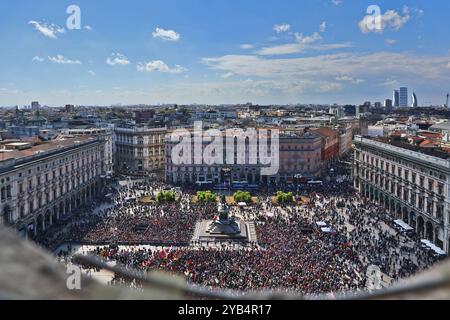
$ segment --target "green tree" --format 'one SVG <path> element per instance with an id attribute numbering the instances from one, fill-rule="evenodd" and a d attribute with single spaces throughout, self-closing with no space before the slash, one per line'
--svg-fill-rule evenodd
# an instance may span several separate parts
<path id="1" fill-rule="evenodd" d="M 176 199 L 176 195 L 174 191 L 169 190 L 165 190 L 157 193 L 156 198 L 158 202 L 174 202 Z"/>
<path id="2" fill-rule="evenodd" d="M 282 191 L 278 191 L 276 197 L 277 203 L 282 204 L 287 203 L 291 203 L 293 199 L 293 193 L 291 192 L 286 193 Z"/>
<path id="3" fill-rule="evenodd" d="M 234 196 L 234 198 L 235 202 L 239 203 L 240 202 L 250 203 L 252 201 L 252 197 L 250 193 L 248 192 L 242 191 L 238 190 L 240 191 L 235 192 L 233 196 Z"/>
<path id="4" fill-rule="evenodd" d="M 197 192 L 197 198 L 198 202 L 205 203 L 212 203 L 216 201 L 216 194 L 215 194 L 210 191 L 201 191 Z"/>

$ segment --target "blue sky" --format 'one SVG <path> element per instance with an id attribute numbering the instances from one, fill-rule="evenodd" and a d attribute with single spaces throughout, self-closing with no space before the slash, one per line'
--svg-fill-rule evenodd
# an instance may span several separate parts
<path id="1" fill-rule="evenodd" d="M 394 88 L 404 85 L 416 92 L 421 103 L 442 104 L 450 87 L 450 37 L 448 27 L 449 2 L 444 0 L 424 1 L 301 0 L 276 1 L 262 0 L 153 0 L 105 1 L 5 0 L 0 2 L 0 70 L 0 105 L 25 105 L 36 99 L 46 105 L 58 106 L 69 103 L 106 105 L 110 104 L 203 103 L 217 104 L 226 103 L 361 103 L 367 100 L 380 101 L 390 97 Z M 374 4 L 380 6 L 382 17 L 381 30 L 368 30 L 364 23 L 368 6 Z M 69 30 L 65 22 L 70 15 L 65 12 L 69 5 L 77 5 L 81 11 L 81 30 Z"/>

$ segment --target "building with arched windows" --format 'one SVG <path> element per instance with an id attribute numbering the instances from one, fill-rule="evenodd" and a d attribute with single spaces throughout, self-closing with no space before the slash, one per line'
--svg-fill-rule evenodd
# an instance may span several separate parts
<path id="1" fill-rule="evenodd" d="M 104 159 L 105 155 L 105 140 L 87 136 L 55 140 L 36 144 L 22 143 L 18 142 L 5 145 L 0 150 L 0 225 L 15 228 L 23 237 L 36 236 L 44 231 L 62 216 L 70 215 L 76 208 L 88 203 L 100 192 L 102 185 L 102 179 L 106 172 Z"/>
<path id="2" fill-rule="evenodd" d="M 114 130 L 115 152 L 114 159 L 115 172 L 127 174 L 145 174 L 164 170 L 165 152 L 165 136 L 168 130 L 164 127 L 160 128 L 154 128 L 143 126 L 128 126 L 116 127 Z"/>
<path id="3" fill-rule="evenodd" d="M 354 186 L 362 195 L 384 206 L 393 218 L 402 220 L 411 226 L 421 238 L 429 240 L 448 253 L 450 252 L 450 192 L 449 188 L 450 182 L 450 157 L 437 152 L 432 154 L 427 150 L 428 154 L 388 141 L 369 139 L 358 136 L 354 139 L 355 153 L 353 173 L 354 179 Z"/>

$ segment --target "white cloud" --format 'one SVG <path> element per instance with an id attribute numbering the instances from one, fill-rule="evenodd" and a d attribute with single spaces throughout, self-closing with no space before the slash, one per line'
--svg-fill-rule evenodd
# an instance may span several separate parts
<path id="1" fill-rule="evenodd" d="M 297 43 L 304 44 L 309 44 L 317 42 L 321 40 L 322 40 L 322 36 L 319 33 L 315 32 L 314 33 L 308 36 L 303 36 L 303 34 L 295 33 L 295 36 Z"/>
<path id="2" fill-rule="evenodd" d="M 257 54 L 262 55 L 282 55 L 293 54 L 303 52 L 305 51 L 305 47 L 295 43 L 293 44 L 287 44 L 268 47 L 263 48 L 258 51 Z"/>
<path id="3" fill-rule="evenodd" d="M 318 31 L 306 36 L 301 33 L 293 33 L 295 38 L 296 42 L 269 47 L 265 47 L 256 52 L 260 55 L 283 55 L 299 53 L 303 53 L 307 51 L 323 51 L 339 49 L 352 47 L 353 45 L 350 43 L 320 44 L 316 43 L 324 40 Z M 319 29 L 322 33 L 326 31 L 327 27 L 326 21 L 323 21 L 320 25 Z"/>
<path id="4" fill-rule="evenodd" d="M 96 74 L 93 70 L 89 70 L 88 72 L 91 76 L 95 76 Z"/>
<path id="5" fill-rule="evenodd" d="M 38 31 L 45 36 L 53 39 L 57 39 L 57 34 L 64 33 L 66 32 L 64 28 L 53 24 L 47 24 L 43 22 L 40 22 L 32 20 L 28 22 L 28 24 L 33 25 L 37 31 Z"/>
<path id="6" fill-rule="evenodd" d="M 153 72 L 172 73 L 176 74 L 185 72 L 189 70 L 181 66 L 177 65 L 173 68 L 170 68 L 167 64 L 160 60 L 154 60 L 156 61 L 152 61 L 144 63 L 139 63 L 137 67 L 137 70 L 141 72 Z"/>
<path id="7" fill-rule="evenodd" d="M 316 92 L 321 93 L 338 92 L 342 90 L 342 85 L 338 83 L 326 83 L 322 84 L 319 84 L 318 88 L 317 88 Z"/>
<path id="8" fill-rule="evenodd" d="M 249 49 L 253 49 L 254 47 L 254 45 L 250 44 L 243 44 L 239 47 L 242 49 L 246 49 L 245 50 Z"/>
<path id="9" fill-rule="evenodd" d="M 283 55 L 299 53 L 303 53 L 307 51 L 326 51 L 353 47 L 353 44 L 349 43 L 324 44 L 318 44 L 312 45 L 314 44 L 292 43 L 294 44 L 277 45 L 279 46 L 267 47 L 263 48 L 258 51 L 257 54 L 262 55 Z"/>
<path id="10" fill-rule="evenodd" d="M 212 69 L 224 72 L 231 72 L 237 75 L 245 77 L 295 78 L 326 81 L 330 79 L 335 79 L 344 75 L 354 80 L 381 77 L 385 79 L 387 69 L 391 76 L 400 79 L 416 79 L 428 83 L 430 79 L 444 81 L 450 78 L 447 67 L 449 62 L 448 56 L 425 56 L 402 53 L 380 52 L 368 54 L 344 53 L 299 58 L 269 59 L 251 55 L 230 55 L 213 58 L 204 58 L 203 62 Z"/>
<path id="11" fill-rule="evenodd" d="M 351 77 L 349 76 L 338 76 L 337 78 L 336 76 L 336 81 L 346 82 L 350 82 L 356 84 L 360 84 L 365 82 L 365 80 L 360 79 Z"/>
<path id="12" fill-rule="evenodd" d="M 44 62 L 45 58 L 38 56 L 36 56 L 32 58 L 32 61 L 40 62 Z"/>
<path id="13" fill-rule="evenodd" d="M 417 8 L 413 8 L 412 10 L 415 15 L 420 18 L 421 17 L 424 15 L 424 10 Z"/>
<path id="14" fill-rule="evenodd" d="M 107 58 L 106 62 L 107 64 L 112 66 L 117 65 L 129 65 L 130 63 L 130 62 L 127 57 L 122 54 L 118 53 L 114 53 L 109 57 Z"/>
<path id="15" fill-rule="evenodd" d="M 397 43 L 397 40 L 393 39 L 386 39 L 385 42 L 386 45 L 393 45 Z"/>
<path id="16" fill-rule="evenodd" d="M 156 28 L 154 32 L 152 34 L 154 38 L 160 38 L 167 41 L 178 41 L 180 38 L 181 37 L 179 33 L 178 33 L 173 30 L 167 30 L 160 28 Z"/>
<path id="17" fill-rule="evenodd" d="M 372 15 L 366 15 L 359 23 L 359 27 L 362 33 L 368 33 L 373 32 L 380 33 L 384 31 L 384 30 L 388 28 L 392 30 L 397 31 L 401 29 L 411 18 L 410 11 L 408 7 L 404 6 L 401 14 L 394 10 L 389 10 L 382 14 L 381 15 L 381 25 L 377 28 L 371 28 L 373 24 L 374 18 Z"/>
<path id="18" fill-rule="evenodd" d="M 333 0 L 331 1 L 333 5 L 338 6 L 341 4 L 342 4 L 343 0 Z"/>
<path id="19" fill-rule="evenodd" d="M 273 30 L 277 32 L 275 33 L 279 33 L 288 32 L 291 28 L 292 27 L 288 24 L 284 24 L 278 25 L 279 24 L 275 25 L 274 24 Z"/>
<path id="20" fill-rule="evenodd" d="M 82 64 L 82 62 L 78 60 L 71 60 L 66 58 L 62 55 L 58 54 L 57 56 L 53 57 L 48 56 L 49 61 L 59 64 L 78 64 L 78 65 Z"/>
<path id="21" fill-rule="evenodd" d="M 84 27 L 85 30 L 92 31 L 93 29 L 91 26 L 87 25 Z"/>
<path id="22" fill-rule="evenodd" d="M 226 73 L 225 73 L 221 75 L 221 78 L 226 79 L 230 78 L 230 77 L 234 76 L 234 73 L 230 72 Z"/>

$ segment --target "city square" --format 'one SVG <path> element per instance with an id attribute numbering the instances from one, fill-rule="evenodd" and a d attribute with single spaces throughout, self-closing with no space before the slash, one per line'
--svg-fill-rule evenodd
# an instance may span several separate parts
<path id="1" fill-rule="evenodd" d="M 61 261 L 70 262 L 73 254 L 95 254 L 109 261 L 140 270 L 161 270 L 181 274 L 191 283 L 215 289 L 231 289 L 241 291 L 276 290 L 294 291 L 309 295 L 341 293 L 367 289 L 370 267 L 376 266 L 382 273 L 379 284 L 380 288 L 405 279 L 431 267 L 443 258 L 421 245 L 419 237 L 411 238 L 397 228 L 393 218 L 377 204 L 356 194 L 349 177 L 334 173 L 323 186 L 311 185 L 299 186 L 295 197 L 309 198 L 309 203 L 298 202 L 279 205 L 273 203 L 273 196 L 280 186 L 254 193 L 259 203 L 231 207 L 230 214 L 255 223 L 258 242 L 210 241 L 198 243 L 192 241 L 196 222 L 205 219 L 213 219 L 218 213 L 218 203 L 194 204 L 195 190 L 188 188 L 184 190 L 177 188 L 178 200 L 172 203 L 140 203 L 139 199 L 154 195 L 158 190 L 168 190 L 174 187 L 144 179 L 132 180 L 119 180 L 108 190 L 114 196 L 106 203 L 100 200 L 85 213 L 78 217 L 65 222 L 65 229 L 50 229 L 36 240 L 52 251 Z M 133 285 L 111 274 L 106 282 L 112 285 Z M 345 163 L 338 163 L 333 171 L 344 173 L 350 171 Z M 86 266 L 85 272 L 92 274 L 93 270 Z"/>
<path id="2" fill-rule="evenodd" d="M 240 315 L 272 316 L 284 309 L 281 300 L 336 301 L 438 299 L 450 300 L 450 61 L 446 23 L 449 1 L 397 0 L 375 2 L 340 0 L 302 1 L 295 0 L 195 1 L 166 0 L 92 1 L 1 1 L 0 102 L 0 300 L 129 300 L 162 301 L 136 308 L 105 307 L 98 310 L 143 310 L 153 317 L 153 309 L 184 318 L 213 318 Z M 385 308 L 370 307 L 359 314 L 352 309 L 320 306 L 314 312 L 323 316 L 338 309 L 359 315 Z M 294 312 L 302 317 L 304 310 L 300 305 Z"/>

